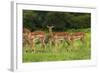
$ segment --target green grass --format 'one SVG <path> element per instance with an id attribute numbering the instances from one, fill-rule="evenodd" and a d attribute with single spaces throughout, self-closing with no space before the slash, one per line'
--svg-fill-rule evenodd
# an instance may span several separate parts
<path id="1" fill-rule="evenodd" d="M 30 48 L 27 46 L 23 48 L 23 62 L 34 62 L 49 61 L 57 61 L 72 60 L 83 60 L 90 59 L 91 57 L 91 38 L 90 29 L 81 29 L 75 30 L 75 29 L 66 30 L 69 32 L 77 32 L 77 31 L 81 32 L 79 31 L 87 33 L 85 34 L 85 38 L 84 42 L 82 42 L 79 40 L 73 42 L 73 46 L 72 44 L 70 45 L 69 45 L 64 41 L 63 41 L 57 44 L 59 45 L 55 46 L 49 44 L 51 43 L 47 43 L 45 49 L 44 46 L 43 48 L 41 44 L 37 42 L 35 48 L 31 49 L 33 48 Z M 31 51 L 34 49 L 35 49 L 35 51 Z M 27 53 L 26 51 L 27 49 Z"/>

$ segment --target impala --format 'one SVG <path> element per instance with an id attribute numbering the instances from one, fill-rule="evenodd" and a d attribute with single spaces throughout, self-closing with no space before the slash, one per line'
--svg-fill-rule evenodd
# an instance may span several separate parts
<path id="1" fill-rule="evenodd" d="M 55 44 L 60 40 L 65 40 L 68 44 L 69 46 L 70 44 L 70 43 L 74 41 L 74 40 L 78 40 L 78 39 L 82 41 L 83 42 L 84 41 L 85 33 L 83 32 L 77 32 L 70 34 L 72 33 L 64 32 L 52 32 L 52 29 L 55 27 L 53 26 L 48 26 L 46 27 L 50 30 L 49 31 L 50 38 L 49 38 L 51 42 Z"/>
<path id="2" fill-rule="evenodd" d="M 23 46 L 29 45 L 28 46 L 30 47 L 30 51 L 34 50 L 35 53 L 35 48 L 34 48 L 36 44 L 35 42 L 37 39 L 40 43 L 40 45 L 41 43 L 44 48 L 45 46 L 45 32 L 41 31 L 36 31 L 32 32 L 26 28 L 24 28 L 23 31 Z M 27 51 L 27 50 L 26 49 L 26 51 Z"/>
<path id="3" fill-rule="evenodd" d="M 72 33 L 70 37 L 71 42 L 72 41 L 77 40 L 81 40 L 83 42 L 84 41 L 85 33 L 83 32 L 74 32 L 76 33 Z"/>
<path id="4" fill-rule="evenodd" d="M 30 33 L 29 33 L 28 37 L 32 42 L 31 46 L 34 47 L 35 45 L 35 40 L 37 40 L 41 43 L 44 48 L 45 46 L 45 41 L 46 35 L 45 37 L 45 32 L 41 31 L 35 31 Z"/>
<path id="5" fill-rule="evenodd" d="M 31 43 L 31 42 L 28 37 L 28 35 L 29 35 L 31 31 L 28 29 L 24 27 L 23 30 L 23 46 L 26 46 L 27 44 L 30 45 Z"/>
<path id="6" fill-rule="evenodd" d="M 51 42 L 57 45 L 58 42 L 64 40 L 69 44 L 70 37 L 68 36 L 71 35 L 67 32 L 52 32 L 52 28 L 53 30 L 54 26 L 48 26 L 47 27 L 49 30 L 50 39 L 49 37 L 50 42 Z"/>

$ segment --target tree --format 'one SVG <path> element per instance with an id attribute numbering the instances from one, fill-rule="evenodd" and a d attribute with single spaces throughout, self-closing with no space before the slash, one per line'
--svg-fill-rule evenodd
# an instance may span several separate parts
<path id="1" fill-rule="evenodd" d="M 47 30 L 47 25 L 52 26 L 52 25 L 55 26 L 53 30 L 58 31 L 63 31 L 70 28 L 72 29 L 73 28 L 77 29 L 82 28 L 90 28 L 91 26 L 91 14 L 89 13 L 82 13 L 68 12 L 61 12 L 47 11 L 41 11 L 27 10 L 23 10 L 23 26 L 28 28 L 32 31 L 39 30 Z"/>

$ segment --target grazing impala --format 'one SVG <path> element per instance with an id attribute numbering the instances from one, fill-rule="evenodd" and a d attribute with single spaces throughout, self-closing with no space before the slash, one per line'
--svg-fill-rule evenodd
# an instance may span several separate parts
<path id="1" fill-rule="evenodd" d="M 29 35 L 31 31 L 28 29 L 24 27 L 23 30 L 23 46 L 26 46 L 27 44 L 30 45 L 31 43 L 31 42 L 28 37 L 28 35 Z"/>
<path id="2" fill-rule="evenodd" d="M 27 28 L 23 28 L 23 47 L 27 46 L 30 47 L 30 50 L 28 50 L 26 47 L 26 51 L 33 51 L 35 52 L 36 51 L 35 48 L 34 48 L 36 43 L 35 42 L 37 39 L 40 43 L 40 45 L 41 43 L 44 48 L 45 46 L 45 41 L 46 35 L 45 37 L 45 32 L 41 31 L 36 31 L 32 32 L 28 29 Z"/>
<path id="3" fill-rule="evenodd" d="M 69 35 L 71 35 L 69 33 L 65 32 L 53 32 L 53 35 L 54 41 L 61 41 L 59 40 L 63 41 L 61 40 L 69 41 L 70 39 Z"/>
<path id="4" fill-rule="evenodd" d="M 39 42 L 43 45 L 41 46 L 45 47 L 45 41 L 46 35 L 45 37 L 45 32 L 41 31 L 33 31 L 35 32 L 31 32 L 28 36 L 31 41 L 32 41 L 32 45 L 30 46 L 34 47 L 35 45 L 35 41 L 36 39 L 40 41 Z"/>
<path id="5" fill-rule="evenodd" d="M 49 38 L 51 42 L 55 44 L 56 43 L 60 40 L 65 40 L 68 44 L 69 46 L 70 44 L 70 43 L 74 41 L 75 40 L 81 39 L 79 40 L 84 41 L 84 37 L 85 33 L 83 32 L 76 32 L 72 34 L 70 34 L 67 32 L 52 32 L 52 28 L 53 30 L 54 26 L 47 26 L 47 27 L 49 30 L 49 34 L 51 38 Z"/>
<path id="6" fill-rule="evenodd" d="M 78 40 L 78 39 L 82 41 L 83 42 L 84 41 L 85 33 L 83 32 L 76 32 L 72 34 L 71 35 L 70 41 L 71 39 L 71 41 Z"/>

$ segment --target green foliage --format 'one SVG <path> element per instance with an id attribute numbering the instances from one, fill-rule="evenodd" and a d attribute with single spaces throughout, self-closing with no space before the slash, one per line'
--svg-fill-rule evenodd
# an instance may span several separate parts
<path id="1" fill-rule="evenodd" d="M 60 12 L 46 11 L 39 11 L 27 10 L 23 10 L 23 26 L 30 29 L 31 31 L 38 30 L 47 30 L 47 25 L 53 25 L 55 26 L 54 30 L 57 31 L 63 31 L 69 28 L 73 29 L 72 28 L 76 29 L 83 28 L 90 28 L 91 22 L 91 14 L 89 13 L 82 13 L 68 12 Z"/>

